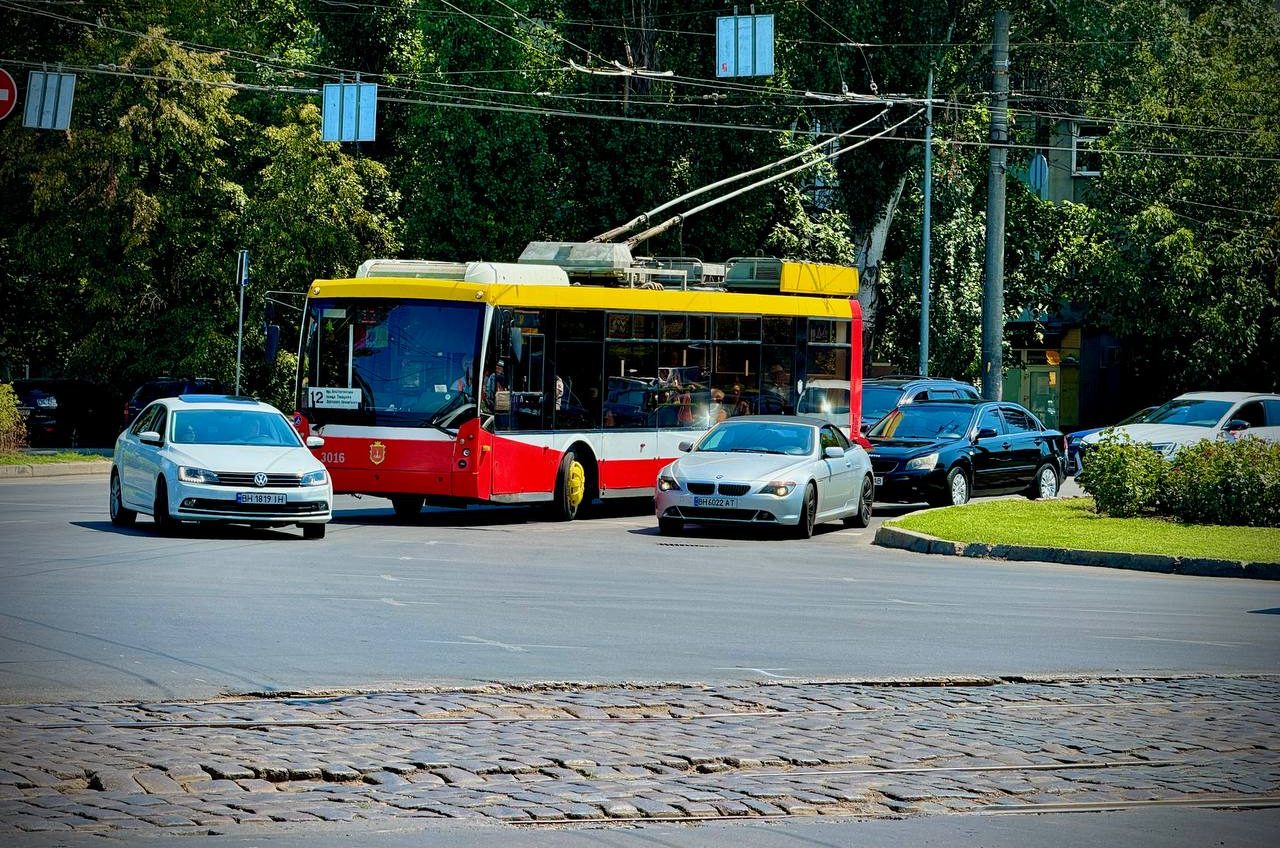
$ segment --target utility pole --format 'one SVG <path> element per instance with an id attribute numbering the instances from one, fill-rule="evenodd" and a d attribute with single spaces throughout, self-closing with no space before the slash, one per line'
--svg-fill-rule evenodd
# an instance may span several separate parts
<path id="1" fill-rule="evenodd" d="M 924 148 L 924 169 L 921 280 L 921 299 L 919 361 L 919 375 L 928 377 L 929 349 L 930 264 L 932 172 L 933 98 L 933 69 L 931 64 L 928 77 L 926 122 Z"/>
<path id="2" fill-rule="evenodd" d="M 237 341 L 237 354 L 235 388 L 235 395 L 240 396 L 241 369 L 244 316 L 244 297 L 249 275 L 249 252 L 245 250 L 239 250 L 237 258 L 236 284 L 239 290 L 239 321 Z"/>
<path id="3" fill-rule="evenodd" d="M 983 397 L 989 401 L 1002 399 L 1003 287 L 1006 192 L 1005 178 L 1008 140 L 1007 113 L 1009 77 L 1009 14 L 1006 9 L 995 12 L 992 52 L 993 87 L 989 155 L 989 179 L 986 224 L 986 254 L 982 309 L 982 369 L 981 374 Z"/>

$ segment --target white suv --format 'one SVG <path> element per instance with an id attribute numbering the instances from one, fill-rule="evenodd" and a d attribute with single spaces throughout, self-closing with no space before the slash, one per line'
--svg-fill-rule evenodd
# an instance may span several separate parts
<path id="1" fill-rule="evenodd" d="M 276 408 L 249 398 L 208 395 L 185 395 L 157 400 L 146 407 L 116 441 L 110 483 L 110 514 L 113 525 L 130 526 L 139 512 L 151 515 L 159 532 L 169 532 L 181 521 L 212 521 L 272 526 L 298 524 L 306 539 L 324 538 L 334 496 L 328 472 L 309 450 L 323 446 L 323 438 L 311 437 L 304 442 L 286 418 Z"/>
<path id="2" fill-rule="evenodd" d="M 1181 395 L 1157 408 L 1143 422 L 1106 429 L 1086 436 L 1081 443 L 1086 449 L 1113 434 L 1125 435 L 1135 442 L 1150 445 L 1170 459 L 1183 447 L 1205 439 L 1231 439 L 1247 435 L 1270 441 L 1280 441 L 1280 395 L 1237 392 L 1195 392 Z"/>

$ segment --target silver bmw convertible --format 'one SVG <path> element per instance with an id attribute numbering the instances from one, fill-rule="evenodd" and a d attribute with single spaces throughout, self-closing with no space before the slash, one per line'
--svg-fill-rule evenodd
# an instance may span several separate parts
<path id="1" fill-rule="evenodd" d="M 839 519 L 849 526 L 866 527 L 870 521 L 875 487 L 868 457 L 862 448 L 850 442 L 840 429 L 821 419 L 807 416 L 739 416 L 715 425 L 695 444 L 681 443 L 682 456 L 660 471 L 656 486 L 656 513 L 661 534 L 681 534 L 686 522 L 787 526 L 800 538 L 812 537 L 816 523 Z"/>

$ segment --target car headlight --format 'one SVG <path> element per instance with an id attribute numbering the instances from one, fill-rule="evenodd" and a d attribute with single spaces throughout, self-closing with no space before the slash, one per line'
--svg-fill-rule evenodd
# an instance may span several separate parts
<path id="1" fill-rule="evenodd" d="M 180 481 L 191 483 L 214 484 L 218 483 L 218 476 L 213 472 L 208 470 L 192 467 L 180 466 L 178 469 L 178 476 Z"/>
<path id="2" fill-rule="evenodd" d="M 303 474 L 300 481 L 300 486 L 304 487 L 321 485 L 325 483 L 327 479 L 327 473 L 325 469 L 320 469 Z"/>
<path id="3" fill-rule="evenodd" d="M 661 491 L 679 491 L 681 488 L 677 481 L 673 477 L 664 475 L 658 478 L 658 489 Z"/>
<path id="4" fill-rule="evenodd" d="M 771 481 L 760 490 L 760 494 L 771 494 L 779 497 L 783 497 L 790 494 L 796 486 L 795 481 Z"/>
<path id="5" fill-rule="evenodd" d="M 54 397 L 43 397 L 36 400 L 36 406 L 43 409 L 58 409 L 58 400 Z"/>
<path id="6" fill-rule="evenodd" d="M 1177 443 L 1171 443 L 1156 443 L 1151 445 L 1151 448 L 1166 457 L 1170 457 L 1177 451 L 1178 447 Z"/>
<path id="7" fill-rule="evenodd" d="M 932 470 L 937 464 L 939 455 L 936 451 L 931 453 L 908 460 L 905 466 L 905 470 Z"/>

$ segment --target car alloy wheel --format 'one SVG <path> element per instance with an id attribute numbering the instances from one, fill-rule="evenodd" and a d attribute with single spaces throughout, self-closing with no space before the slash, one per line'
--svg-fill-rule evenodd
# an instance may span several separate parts
<path id="1" fill-rule="evenodd" d="M 817 501 L 817 493 L 813 484 L 809 484 L 806 488 L 806 493 L 801 509 L 801 513 L 795 529 L 795 534 L 798 538 L 807 539 L 813 536 L 816 525 Z"/>
<path id="2" fill-rule="evenodd" d="M 1058 487 L 1057 473 L 1051 466 L 1045 465 L 1040 470 L 1037 475 L 1036 483 L 1038 492 L 1038 497 L 1042 499 L 1053 498 L 1057 495 Z"/>
<path id="3" fill-rule="evenodd" d="M 123 503 L 122 490 L 118 472 L 113 471 L 111 475 L 109 503 L 110 519 L 113 525 L 124 527 L 133 525 L 138 513 L 125 507 Z"/>
<path id="4" fill-rule="evenodd" d="M 862 528 L 869 526 L 872 516 L 874 497 L 874 485 L 872 477 L 869 473 L 864 478 L 859 498 L 858 513 L 843 520 L 846 526 Z"/>
<path id="5" fill-rule="evenodd" d="M 969 498 L 969 485 L 968 480 L 964 472 L 960 469 L 954 469 L 949 476 L 949 488 L 952 505 L 962 505 L 968 502 Z"/>

